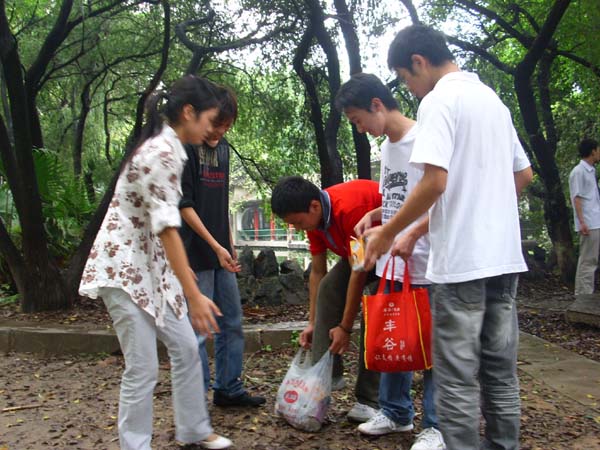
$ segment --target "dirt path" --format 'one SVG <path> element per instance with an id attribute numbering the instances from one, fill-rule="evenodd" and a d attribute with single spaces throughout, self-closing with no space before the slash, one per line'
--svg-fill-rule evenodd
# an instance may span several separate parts
<path id="1" fill-rule="evenodd" d="M 0 409 L 13 408 L 18 410 L 0 413 L 0 449 L 20 450 L 57 448 L 62 449 L 118 449 L 116 422 L 119 381 L 123 363 L 120 357 L 43 358 L 12 354 L 0 359 Z M 246 362 L 246 383 L 254 392 L 264 394 L 268 399 L 267 406 L 256 410 L 210 408 L 214 429 L 234 439 L 237 449 L 281 450 L 285 449 L 354 450 L 386 450 L 409 449 L 413 434 L 409 433 L 366 439 L 344 417 L 353 400 L 352 387 L 356 353 L 352 355 L 347 367 L 349 382 L 344 390 L 334 393 L 334 400 L 328 416 L 329 422 L 321 432 L 312 434 L 296 431 L 273 414 L 273 404 L 276 392 L 294 352 L 290 347 L 280 351 L 264 351 L 248 356 Z M 600 449 L 600 418 L 580 405 L 545 387 L 542 382 L 521 375 L 522 413 L 522 450 L 587 450 Z M 160 371 L 160 380 L 155 392 L 154 412 L 155 432 L 153 443 L 155 449 L 175 449 L 168 366 L 163 364 Z M 416 407 L 420 413 L 421 384 L 416 383 Z M 417 415 L 415 432 L 419 431 Z"/>

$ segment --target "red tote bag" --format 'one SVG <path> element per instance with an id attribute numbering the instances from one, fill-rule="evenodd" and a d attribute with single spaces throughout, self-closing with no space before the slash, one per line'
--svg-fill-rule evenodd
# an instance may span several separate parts
<path id="1" fill-rule="evenodd" d="M 365 365 L 367 369 L 380 372 L 397 372 L 430 369 L 432 365 L 431 354 L 431 336 L 432 326 L 429 296 L 427 288 L 411 288 L 410 277 L 407 264 L 405 264 L 403 287 L 402 292 L 394 291 L 394 282 L 390 283 L 390 293 L 384 293 L 389 260 L 387 261 L 376 295 L 363 295 L 363 310 L 365 325 L 365 334 L 364 338 L 365 346 Z M 389 258 L 392 262 L 392 273 L 394 273 L 394 258 Z"/>

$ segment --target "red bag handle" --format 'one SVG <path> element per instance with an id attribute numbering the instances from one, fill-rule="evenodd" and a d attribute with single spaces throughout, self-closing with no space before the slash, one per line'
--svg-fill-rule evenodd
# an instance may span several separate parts
<path id="1" fill-rule="evenodd" d="M 403 292 L 406 293 L 410 290 L 411 284 L 411 280 L 408 267 L 408 261 L 405 261 L 405 265 L 403 283 Z"/>
<path id="2" fill-rule="evenodd" d="M 394 282 L 395 266 L 395 257 L 391 255 L 386 264 L 383 273 L 378 286 L 377 294 L 383 294 L 385 290 L 385 282 L 387 281 L 387 277 L 388 267 L 391 260 L 392 263 L 392 275 L 391 279 L 390 294 L 395 292 L 394 288 L 395 284 Z M 402 291 L 407 292 L 410 290 L 411 282 L 410 276 L 408 268 L 408 263 L 409 262 L 405 261 L 405 265 L 403 283 L 403 287 Z"/>

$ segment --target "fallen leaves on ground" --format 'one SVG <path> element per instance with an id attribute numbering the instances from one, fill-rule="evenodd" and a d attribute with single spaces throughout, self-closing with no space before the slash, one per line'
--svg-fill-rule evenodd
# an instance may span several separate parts
<path id="1" fill-rule="evenodd" d="M 0 408 L 39 404 L 39 407 L 0 414 L 0 445 L 13 449 L 63 448 L 76 449 L 118 449 L 117 414 L 120 377 L 123 369 L 123 358 L 113 356 L 103 359 L 95 357 L 43 358 L 30 355 L 12 354 L 0 359 Z M 414 433 L 404 433 L 376 438 L 362 436 L 344 416 L 354 402 L 353 387 L 356 370 L 356 348 L 345 359 L 347 387 L 335 393 L 326 424 L 319 433 L 307 433 L 295 430 L 273 413 L 276 392 L 296 350 L 290 346 L 279 351 L 261 351 L 246 357 L 245 384 L 252 393 L 267 397 L 267 405 L 258 409 L 210 407 L 211 419 L 216 431 L 232 438 L 238 449 L 277 450 L 389 450 L 408 449 L 419 427 L 421 415 L 421 377 L 416 377 L 414 389 L 416 413 Z M 548 388 L 541 382 L 521 373 L 522 423 L 521 449 L 526 450 L 589 450 L 600 447 L 600 429 L 598 414 Z M 162 363 L 154 401 L 154 427 L 153 448 L 175 450 L 170 378 L 168 365 Z"/>

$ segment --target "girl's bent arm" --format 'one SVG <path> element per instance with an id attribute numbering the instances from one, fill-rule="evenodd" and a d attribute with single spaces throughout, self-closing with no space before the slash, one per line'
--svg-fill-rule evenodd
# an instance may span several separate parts
<path id="1" fill-rule="evenodd" d="M 171 267 L 181 284 L 188 303 L 190 320 L 194 329 L 208 337 L 212 337 L 212 331 L 216 332 L 220 331 L 213 314 L 222 315 L 218 307 L 207 297 L 202 294 L 199 289 L 194 278 L 193 272 L 190 267 L 183 243 L 177 229 L 173 227 L 166 227 L 159 235 L 166 253 L 166 255 Z"/>

